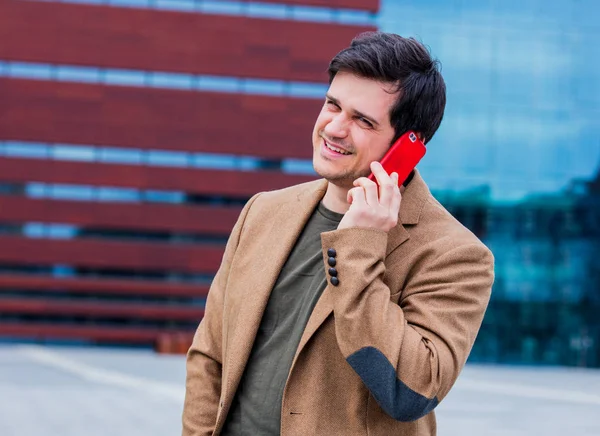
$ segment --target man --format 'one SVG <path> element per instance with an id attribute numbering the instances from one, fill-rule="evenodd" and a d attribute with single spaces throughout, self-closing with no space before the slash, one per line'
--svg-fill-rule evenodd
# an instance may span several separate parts
<path id="1" fill-rule="evenodd" d="M 228 242 L 223 261 L 210 289 L 205 314 L 187 356 L 187 386 L 183 416 L 183 435 L 199 435 L 435 435 L 436 425 L 433 409 L 449 391 L 465 363 L 480 326 L 489 299 L 493 278 L 493 258 L 489 250 L 432 197 L 417 170 L 406 187 L 399 188 L 397 174 L 388 175 L 378 162 L 396 138 L 412 129 L 427 143 L 441 124 L 445 103 L 445 85 L 435 63 L 421 43 L 392 34 L 370 33 L 359 36 L 329 64 L 330 86 L 313 131 L 313 165 L 322 180 L 254 196 L 244 208 Z M 366 177 L 372 170 L 381 188 Z"/>

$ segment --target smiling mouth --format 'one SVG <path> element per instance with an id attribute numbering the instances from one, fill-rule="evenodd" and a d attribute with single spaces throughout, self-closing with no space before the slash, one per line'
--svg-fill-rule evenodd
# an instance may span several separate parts
<path id="1" fill-rule="evenodd" d="M 346 155 L 350 155 L 351 153 L 340 148 L 334 146 L 328 143 L 327 140 L 324 139 L 324 144 L 326 148 L 339 154 Z"/>

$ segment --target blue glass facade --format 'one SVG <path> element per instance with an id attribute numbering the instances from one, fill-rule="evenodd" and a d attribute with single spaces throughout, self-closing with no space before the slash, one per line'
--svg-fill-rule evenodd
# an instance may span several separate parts
<path id="1" fill-rule="evenodd" d="M 600 3 L 590 0 L 582 1 L 552 0 L 429 2 L 383 0 L 379 24 L 381 29 L 421 39 L 441 61 L 448 88 L 447 112 L 439 132 L 429 145 L 429 152 L 420 165 L 422 172 L 440 199 L 458 218 L 482 237 L 496 256 L 496 281 L 489 309 L 471 358 L 475 361 L 600 366 L 600 322 L 595 314 L 600 308 L 600 191 L 592 181 L 597 178 L 600 166 Z"/>
<path id="2" fill-rule="evenodd" d="M 431 154 L 422 162 L 422 171 L 434 189 L 464 189 L 476 186 L 489 186 L 491 198 L 501 200 L 519 200 L 528 194 L 555 192 L 567 187 L 573 178 L 591 178 L 599 169 L 600 151 L 600 4 L 591 0 L 574 2 L 566 0 L 481 1 L 469 0 L 457 2 L 432 1 L 428 2 L 383 0 L 379 24 L 381 29 L 421 39 L 441 61 L 448 88 L 448 105 L 445 119 L 436 138 L 431 143 Z"/>

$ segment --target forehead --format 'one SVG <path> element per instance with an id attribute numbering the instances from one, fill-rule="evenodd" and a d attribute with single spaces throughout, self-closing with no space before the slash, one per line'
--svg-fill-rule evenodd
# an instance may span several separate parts
<path id="1" fill-rule="evenodd" d="M 392 106 L 396 100 L 398 94 L 393 84 L 380 82 L 375 80 L 363 78 L 347 72 L 338 72 L 331 83 L 328 93 L 339 101 L 342 105 L 344 109 L 355 110 L 374 117 L 377 117 L 378 121 L 384 121 L 383 117 L 387 118 Z"/>

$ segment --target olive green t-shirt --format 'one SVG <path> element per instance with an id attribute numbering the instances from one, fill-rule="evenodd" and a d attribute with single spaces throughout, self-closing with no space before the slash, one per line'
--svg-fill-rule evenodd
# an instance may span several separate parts
<path id="1" fill-rule="evenodd" d="M 343 215 L 330 211 L 320 203 L 308 221 L 282 269 L 268 301 L 250 356 L 222 432 L 223 436 L 274 436 L 280 434 L 281 411 L 283 392 L 295 353 L 309 318 L 315 305 L 326 286 L 326 275 L 324 269 L 321 239 L 321 233 L 336 229 Z"/>

